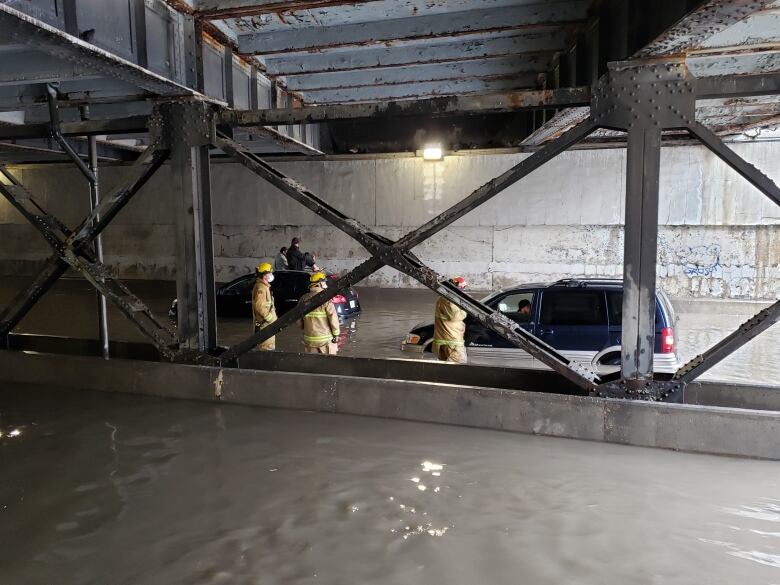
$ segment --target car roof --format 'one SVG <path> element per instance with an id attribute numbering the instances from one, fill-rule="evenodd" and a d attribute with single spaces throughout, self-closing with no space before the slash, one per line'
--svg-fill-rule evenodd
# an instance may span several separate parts
<path id="1" fill-rule="evenodd" d="M 522 289 L 533 289 L 562 288 L 622 288 L 623 284 L 623 280 L 615 279 L 583 278 L 577 279 L 563 279 L 552 282 L 544 282 L 522 283 L 503 288 L 497 291 L 492 295 L 510 292 Z"/>

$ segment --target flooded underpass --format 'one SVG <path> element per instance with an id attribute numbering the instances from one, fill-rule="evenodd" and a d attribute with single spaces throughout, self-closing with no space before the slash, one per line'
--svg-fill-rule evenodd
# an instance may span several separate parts
<path id="1" fill-rule="evenodd" d="M 29 387 L 4 386 L 0 392 L 0 543 L 2 583 L 125 584 L 308 583 L 589 584 L 618 583 L 733 584 L 780 584 L 780 470 L 775 462 L 687 454 L 429 424 Z"/>
<path id="2" fill-rule="evenodd" d="M 50 387 L 3 384 L 0 395 L 0 582 L 33 584 L 297 584 L 316 583 L 551 584 L 569 583 L 780 584 L 780 469 L 777 462 L 691 454 L 426 423 L 67 390 Z M 398 349 L 400 339 L 412 325 L 430 318 L 434 295 L 423 291 L 360 289 L 363 314 L 345 324 L 341 355 L 408 358 Z M 19 331 L 92 337 L 96 329 L 94 295 L 87 284 L 65 280 L 52 290 L 21 325 Z M 690 356 L 716 341 L 758 308 L 756 304 L 712 303 L 700 309 L 688 303 L 677 306 L 683 356 Z M 774 384 L 773 364 L 778 363 L 778 332 L 770 330 L 712 371 L 712 377 Z M 171 285 L 139 283 L 132 287 L 161 315 L 170 303 Z M 228 344 L 245 338 L 249 320 L 220 320 L 220 343 Z M 111 312 L 112 339 L 142 339 L 120 315 Z M 292 327 L 277 338 L 280 350 L 298 351 L 301 332 Z M 14 289 L 0 287 L 0 302 L 5 302 Z"/>
<path id="3" fill-rule="evenodd" d="M 416 358 L 431 359 L 431 355 L 421 356 L 400 350 L 400 343 L 410 329 L 419 323 L 432 323 L 435 294 L 427 290 L 359 288 L 362 313 L 342 324 L 343 333 L 339 341 L 339 353 L 344 356 L 412 359 Z M 39 302 L 15 330 L 19 332 L 97 338 L 97 312 L 94 290 L 84 281 L 68 280 L 59 282 Z M 679 322 L 677 327 L 678 347 L 681 359 L 685 361 L 702 352 L 730 333 L 768 303 L 702 300 L 673 301 Z M 780 361 L 780 328 L 771 328 L 705 374 L 701 379 L 768 385 L 780 385 L 775 367 Z M 176 293 L 174 283 L 137 281 L 130 283 L 130 288 L 142 298 L 158 316 L 165 316 Z M 244 340 L 252 331 L 251 316 L 244 319 L 218 319 L 218 343 L 228 345 Z M 112 340 L 133 341 L 148 341 L 134 328 L 109 302 L 109 332 Z M 276 336 L 278 351 L 302 352 L 301 330 L 293 325 Z M 1 279 L 0 284 L 0 306 L 8 302 L 27 281 L 19 279 Z"/>

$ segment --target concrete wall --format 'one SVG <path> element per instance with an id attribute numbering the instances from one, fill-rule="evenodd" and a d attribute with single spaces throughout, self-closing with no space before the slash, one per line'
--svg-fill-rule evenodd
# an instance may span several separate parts
<path id="1" fill-rule="evenodd" d="M 424 261 L 443 274 L 466 274 L 475 289 L 492 289 L 520 281 L 549 280 L 570 276 L 620 276 L 622 272 L 622 229 L 625 181 L 625 149 L 571 151 L 563 154 L 415 250 Z M 780 209 L 703 147 L 666 147 L 662 152 L 659 256 L 659 284 L 673 296 L 754 299 L 775 299 L 780 291 Z M 431 218 L 527 155 L 453 155 L 436 164 L 409 157 L 360 160 L 281 162 L 275 164 L 341 210 L 393 239 Z M 223 282 L 247 271 L 300 234 L 304 250 L 316 251 L 322 264 L 338 272 L 351 268 L 367 256 L 362 248 L 325 222 L 234 163 L 213 164 L 213 216 L 217 279 Z M 173 279 L 175 274 L 169 168 L 163 168 L 105 232 L 106 260 L 126 278 Z M 49 209 L 73 226 L 87 212 L 86 182 L 69 167 L 17 167 L 17 174 Z M 40 238 L 4 200 L 0 202 L 0 274 L 30 274 L 49 252 Z M 780 183 L 780 143 L 733 144 L 733 149 Z M 409 278 L 385 268 L 367 281 L 374 286 L 410 286 Z M 122 167 L 106 167 L 101 174 L 105 190 L 118 181 Z"/>

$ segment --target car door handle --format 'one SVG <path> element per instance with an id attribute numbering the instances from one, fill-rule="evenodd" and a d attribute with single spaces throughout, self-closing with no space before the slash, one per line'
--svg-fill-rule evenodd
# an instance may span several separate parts
<path id="1" fill-rule="evenodd" d="M 541 328 L 539 331 L 540 335 L 550 335 L 554 334 L 554 330 L 553 329 Z"/>

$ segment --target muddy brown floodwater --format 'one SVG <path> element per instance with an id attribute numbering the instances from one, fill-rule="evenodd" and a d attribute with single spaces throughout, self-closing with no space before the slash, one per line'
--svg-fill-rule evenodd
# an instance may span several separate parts
<path id="1" fill-rule="evenodd" d="M 780 583 L 780 463 L 698 455 L 410 422 L 17 386 L 3 386 L 0 390 L 0 576 L 2 584 L 51 585 L 373 584 L 377 585 L 574 584 L 775 585 Z"/>
<path id="2" fill-rule="evenodd" d="M 418 356 L 400 351 L 400 342 L 412 327 L 421 322 L 431 322 L 435 295 L 428 290 L 412 290 L 359 288 L 363 311 L 359 316 L 346 322 L 340 349 L 341 355 L 366 357 L 413 358 Z M 34 308 L 16 330 L 25 332 L 92 337 L 98 335 L 94 290 L 83 281 L 70 280 L 58 283 Z M 686 360 L 700 353 L 733 331 L 764 305 L 755 303 L 705 301 L 674 302 L 679 322 L 677 329 L 680 354 Z M 780 385 L 777 367 L 780 362 L 780 327 L 775 326 L 753 340 L 706 374 L 703 378 L 746 383 Z M 164 316 L 176 292 L 173 283 L 148 282 L 131 282 L 131 287 L 158 315 Z M 218 325 L 219 343 L 228 345 L 242 340 L 251 333 L 251 320 L 249 316 L 245 319 L 220 319 Z M 110 337 L 117 340 L 146 341 L 123 316 L 113 309 L 109 304 Z M 297 352 L 302 350 L 300 329 L 291 327 L 277 335 L 277 350 Z M 26 281 L 18 279 L 0 280 L 0 307 L 4 305 Z"/>

